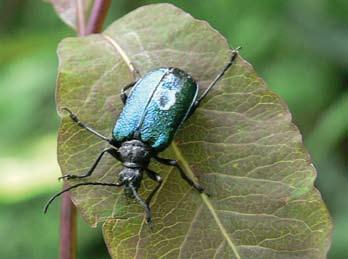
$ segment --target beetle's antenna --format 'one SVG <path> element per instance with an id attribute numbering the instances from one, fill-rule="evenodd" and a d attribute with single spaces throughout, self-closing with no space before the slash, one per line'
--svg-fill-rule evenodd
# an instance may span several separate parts
<path id="1" fill-rule="evenodd" d="M 120 187 L 121 186 L 125 183 L 122 182 L 114 184 L 112 183 L 91 182 L 87 182 L 85 183 L 80 183 L 69 187 L 63 190 L 51 197 L 47 203 L 46 204 L 44 208 L 44 213 L 46 213 L 51 203 L 58 197 L 62 194 L 73 189 L 81 186 L 90 185 L 108 186 Z"/>
<path id="2" fill-rule="evenodd" d="M 238 47 L 232 51 L 232 54 L 230 59 L 223 69 L 215 78 L 195 103 L 195 107 L 198 107 L 199 104 L 202 100 L 215 85 L 223 76 L 233 63 L 233 62 L 237 57 L 241 48 L 242 47 Z"/>
<path id="3" fill-rule="evenodd" d="M 152 219 L 151 210 L 148 204 L 142 199 L 141 199 L 134 186 L 130 182 L 129 186 L 131 189 L 135 198 L 144 209 L 146 214 L 146 220 L 147 222 L 150 226 L 151 228 Z"/>

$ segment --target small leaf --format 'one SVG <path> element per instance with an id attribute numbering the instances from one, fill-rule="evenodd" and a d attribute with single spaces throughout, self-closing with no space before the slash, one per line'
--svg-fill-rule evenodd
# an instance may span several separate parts
<path id="1" fill-rule="evenodd" d="M 153 162 L 149 168 L 160 173 L 164 179 L 164 184 L 153 201 L 154 231 L 145 225 L 143 209 L 134 201 L 127 201 L 121 190 L 110 187 L 82 187 L 72 192 L 73 201 L 77 205 L 87 222 L 93 226 L 104 221 L 104 236 L 112 258 L 325 258 L 330 242 L 331 223 L 328 212 L 313 184 L 316 172 L 302 143 L 299 131 L 291 122 L 291 116 L 284 102 L 275 94 L 270 91 L 248 63 L 239 57 L 189 120 L 179 131 L 172 145 L 161 156 L 180 160 L 186 171 L 203 185 L 211 196 L 201 195 L 187 185 L 176 170 Z M 59 64 L 57 99 L 58 108 L 69 107 L 86 123 L 109 137 L 122 106 L 119 96 L 120 89 L 135 79 L 130 69 L 134 66 L 142 75 L 151 69 L 163 66 L 178 67 L 190 73 L 199 83 L 202 91 L 222 69 L 231 56 L 231 51 L 225 39 L 205 22 L 193 18 L 188 14 L 170 4 L 158 4 L 139 8 L 111 25 L 103 34 L 97 34 L 82 38 L 68 38 L 61 43 L 58 50 Z M 72 123 L 69 118 L 62 114 L 63 118 L 59 132 L 58 147 L 58 159 L 63 173 L 81 174 L 87 171 L 99 153 L 107 144 Z M 87 181 L 116 182 L 121 164 L 110 157 L 105 157 L 92 176 Z M 144 198 L 155 187 L 151 181 L 145 179 L 140 193 Z M 70 184 L 80 182 L 71 180 Z"/>
<path id="2" fill-rule="evenodd" d="M 77 13 L 76 0 L 45 0 L 53 5 L 56 12 L 59 16 L 66 24 L 74 29 L 76 29 L 77 25 Z M 93 3 L 93 0 L 82 0 L 83 4 L 84 14 L 87 18 L 90 11 Z"/>

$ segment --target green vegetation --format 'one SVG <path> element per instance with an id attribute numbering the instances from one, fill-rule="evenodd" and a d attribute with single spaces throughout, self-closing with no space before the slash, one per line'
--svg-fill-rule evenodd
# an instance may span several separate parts
<path id="1" fill-rule="evenodd" d="M 269 86 L 286 100 L 293 115 L 295 123 L 299 126 L 318 172 L 317 186 L 320 190 L 334 220 L 335 228 L 332 247 L 328 258 L 346 258 L 348 251 L 346 244 L 348 237 L 348 208 L 346 204 L 348 175 L 346 162 L 348 122 L 347 118 L 348 38 L 346 30 L 348 6 L 348 1 L 285 1 L 271 0 L 266 2 L 217 0 L 208 1 L 170 1 L 194 16 L 208 21 L 225 36 L 235 46 L 243 45 L 242 56 L 255 66 L 257 72 L 265 79 Z M 0 2 L 0 17 L 4 17 L 0 25 L 0 180 L 0 240 L 9 240 L 0 244 L 0 258 L 48 258 L 56 256 L 58 249 L 58 225 L 59 217 L 58 204 L 54 205 L 47 216 L 41 215 L 41 208 L 48 196 L 60 187 L 56 180 L 59 171 L 55 158 L 56 145 L 55 140 L 59 121 L 55 111 L 54 94 L 57 59 L 55 52 L 58 43 L 62 38 L 75 35 L 55 15 L 51 6 L 39 1 L 29 0 L 9 1 Z M 79 246 L 81 258 L 108 258 L 100 233 L 88 228 L 82 223 Z M 133 1 L 114 1 L 109 14 L 107 24 L 138 6 L 159 1 Z M 40 233 L 36 230 L 40 227 Z"/>

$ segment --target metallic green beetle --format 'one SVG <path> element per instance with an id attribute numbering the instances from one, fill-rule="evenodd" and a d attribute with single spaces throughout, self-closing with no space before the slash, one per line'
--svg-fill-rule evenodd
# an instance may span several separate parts
<path id="1" fill-rule="evenodd" d="M 199 88 L 196 81 L 187 73 L 177 68 L 167 67 L 155 69 L 147 73 L 139 80 L 122 89 L 121 96 L 124 106 L 113 130 L 111 139 L 107 138 L 90 127 L 81 122 L 75 114 L 67 108 L 62 108 L 68 112 L 71 118 L 76 124 L 109 143 L 110 147 L 103 150 L 87 173 L 80 175 L 64 175 L 59 179 L 81 179 L 91 175 L 106 152 L 122 162 L 123 168 L 118 174 L 119 180 L 116 184 L 95 182 L 80 183 L 72 186 L 54 195 L 48 202 L 44 210 L 46 212 L 51 202 L 61 194 L 74 188 L 85 185 L 124 186 L 125 194 L 129 197 L 135 198 L 145 209 L 147 223 L 151 223 L 150 201 L 160 187 L 162 182 L 161 176 L 148 168 L 151 157 L 163 164 L 176 167 L 184 180 L 198 191 L 203 193 L 204 189 L 200 184 L 196 183 L 188 176 L 176 160 L 161 158 L 157 155 L 170 145 L 178 128 L 191 115 L 211 89 L 224 74 L 238 55 L 238 50 L 232 52 L 231 59 L 199 98 L 198 93 Z M 138 194 L 144 171 L 150 179 L 158 182 L 157 186 L 144 201 Z M 126 91 L 131 88 L 128 96 Z"/>

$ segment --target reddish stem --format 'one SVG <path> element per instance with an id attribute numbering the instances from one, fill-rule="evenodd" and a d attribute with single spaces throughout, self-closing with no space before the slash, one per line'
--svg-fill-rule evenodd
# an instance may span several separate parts
<path id="1" fill-rule="evenodd" d="M 76 245 L 77 241 L 76 234 L 76 208 L 72 202 L 70 196 L 70 192 L 66 192 L 62 195 L 61 214 L 60 240 L 60 259 L 76 259 Z M 63 186 L 63 188 L 69 187 L 66 183 Z"/>
<path id="2" fill-rule="evenodd" d="M 83 36 L 87 34 L 86 27 L 85 10 L 83 0 L 75 0 L 76 12 L 76 25 L 78 33 L 79 36 Z"/>
<path id="3" fill-rule="evenodd" d="M 76 259 L 76 250 L 77 238 L 76 229 L 77 231 L 76 222 L 76 208 L 72 202 L 70 196 L 70 192 L 63 193 L 61 208 L 61 221 L 60 230 L 61 234 L 60 241 L 60 259 Z M 76 0 L 77 8 L 77 28 L 79 36 L 84 36 L 93 33 L 97 33 L 102 30 L 102 26 L 107 14 L 108 10 L 110 6 L 111 0 L 95 0 L 88 22 L 87 27 L 86 24 L 84 14 L 83 1 L 79 0 Z M 64 184 L 63 188 L 66 188 L 68 185 Z"/>
<path id="4" fill-rule="evenodd" d="M 101 30 L 109 8 L 111 3 L 111 0 L 95 0 L 87 25 L 86 30 L 87 34 L 96 33 L 100 32 Z"/>

